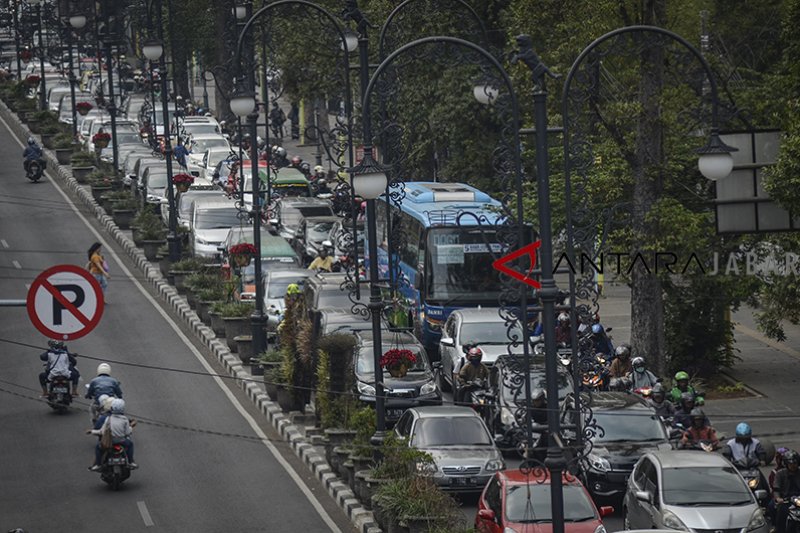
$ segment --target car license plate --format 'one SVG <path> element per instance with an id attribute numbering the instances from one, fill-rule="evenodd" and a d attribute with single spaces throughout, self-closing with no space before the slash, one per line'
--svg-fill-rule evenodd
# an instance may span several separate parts
<path id="1" fill-rule="evenodd" d="M 450 484 L 454 486 L 467 486 L 476 484 L 476 479 L 473 477 L 454 477 L 450 479 Z"/>
<path id="2" fill-rule="evenodd" d="M 390 419 L 399 419 L 402 414 L 405 411 L 401 409 L 387 409 L 386 412 L 386 417 Z"/>

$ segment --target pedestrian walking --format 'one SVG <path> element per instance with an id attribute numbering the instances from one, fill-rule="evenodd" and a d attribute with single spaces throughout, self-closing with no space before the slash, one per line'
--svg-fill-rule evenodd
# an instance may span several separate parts
<path id="1" fill-rule="evenodd" d="M 286 120 L 286 115 L 278 105 L 277 101 L 273 101 L 273 107 L 269 114 L 270 124 L 273 135 L 278 139 L 283 140 L 284 133 L 283 126 Z"/>
<path id="2" fill-rule="evenodd" d="M 100 285 L 104 294 L 110 277 L 108 265 L 101 253 L 101 243 L 96 242 L 89 248 L 87 256 L 89 260 L 86 266 L 87 270 L 93 275 Z"/>
<path id="3" fill-rule="evenodd" d="M 291 103 L 291 109 L 288 115 L 288 118 L 291 124 L 291 140 L 298 140 L 300 137 L 300 126 L 299 128 L 300 115 L 299 108 L 296 102 Z"/>

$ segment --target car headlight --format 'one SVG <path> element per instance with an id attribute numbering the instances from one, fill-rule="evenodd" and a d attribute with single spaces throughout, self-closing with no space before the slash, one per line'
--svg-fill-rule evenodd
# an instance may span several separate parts
<path id="1" fill-rule="evenodd" d="M 199 237 L 195 237 L 195 242 L 198 244 L 204 245 L 208 245 L 209 243 L 209 242 Z"/>
<path id="2" fill-rule="evenodd" d="M 422 385 L 420 391 L 420 395 L 425 395 L 434 393 L 437 389 L 436 383 L 432 380 Z"/>
<path id="3" fill-rule="evenodd" d="M 417 472 L 423 475 L 431 475 L 438 471 L 438 467 L 434 462 L 430 461 L 420 461 L 415 464 Z"/>
<path id="4" fill-rule="evenodd" d="M 502 407 L 501 411 L 501 415 L 500 417 L 502 425 L 507 426 L 512 426 L 516 424 L 516 419 L 513 413 L 510 409 L 506 407 Z"/>
<path id="5" fill-rule="evenodd" d="M 662 514 L 662 520 L 664 527 L 671 529 L 678 530 L 684 530 L 688 531 L 688 529 L 683 523 L 675 514 L 668 510 L 664 510 Z"/>
<path id="6" fill-rule="evenodd" d="M 602 524 L 595 529 L 594 533 L 607 533 L 607 531 L 606 529 Z"/>
<path id="7" fill-rule="evenodd" d="M 587 458 L 592 468 L 600 472 L 606 472 L 611 470 L 611 466 L 609 462 L 606 458 L 593 454 L 588 454 Z"/>
<path id="8" fill-rule="evenodd" d="M 747 531 L 752 531 L 764 527 L 766 524 L 765 518 L 761 509 L 756 509 L 751 517 L 747 527 Z"/>
<path id="9" fill-rule="evenodd" d="M 375 387 L 366 383 L 358 381 L 357 384 L 357 388 L 359 393 L 364 395 L 371 396 L 375 396 L 376 390 L 375 392 Z"/>
<path id="10" fill-rule="evenodd" d="M 148 194 L 147 197 L 147 201 L 149 202 L 156 203 L 160 203 L 160 197 L 150 194 Z"/>
<path id="11" fill-rule="evenodd" d="M 752 489 L 753 489 L 757 488 L 759 481 L 759 479 L 757 478 L 753 478 L 748 481 L 748 486 Z"/>
<path id="12" fill-rule="evenodd" d="M 493 472 L 502 470 L 506 467 L 502 459 L 495 459 L 487 462 L 485 469 L 488 472 Z"/>

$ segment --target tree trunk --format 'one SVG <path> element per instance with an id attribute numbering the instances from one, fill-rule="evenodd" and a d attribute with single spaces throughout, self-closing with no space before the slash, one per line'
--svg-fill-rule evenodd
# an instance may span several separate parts
<path id="1" fill-rule="evenodd" d="M 660 121 L 659 99 L 663 84 L 664 49 L 656 45 L 643 50 L 641 60 L 640 103 L 643 108 L 638 120 L 635 151 L 636 163 L 633 168 L 634 190 L 632 223 L 636 239 L 633 254 L 643 250 L 651 243 L 658 230 L 657 222 L 647 220 L 647 215 L 658 200 L 662 192 L 663 133 Z M 631 294 L 631 341 L 633 353 L 647 357 L 649 363 L 659 375 L 664 375 L 667 366 L 664 348 L 664 307 L 662 281 L 640 261 L 633 264 Z M 657 24 L 664 20 L 665 0 L 654 0 L 645 3 L 642 14 L 644 24 Z"/>

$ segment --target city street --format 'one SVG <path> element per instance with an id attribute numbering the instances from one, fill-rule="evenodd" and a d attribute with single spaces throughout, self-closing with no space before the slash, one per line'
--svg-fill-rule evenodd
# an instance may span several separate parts
<path id="1" fill-rule="evenodd" d="M 87 400 L 79 399 L 68 413 L 58 416 L 39 398 L 38 375 L 42 368 L 38 355 L 47 347 L 46 339 L 34 329 L 23 307 L 3 307 L 0 334 L 5 371 L 0 384 L 3 400 L 0 404 L 3 489 L 0 493 L 0 530 L 21 527 L 28 531 L 137 531 L 153 526 L 163 531 L 350 531 L 352 526 L 316 481 L 238 389 L 227 381 L 204 374 L 225 372 L 201 351 L 138 278 L 140 274 L 121 252 L 113 247 L 104 251 L 112 275 L 107 295 L 109 302 L 98 328 L 86 337 L 67 344 L 71 351 L 77 352 L 83 385 L 92 378 L 99 361 L 111 362 L 113 376 L 121 380 L 129 417 L 140 421 L 134 431 L 138 468 L 116 494 L 94 473 L 88 472 L 96 439 L 83 433 L 90 425 Z M 0 213 L 0 295 L 5 299 L 24 299 L 29 285 L 39 272 L 56 264 L 85 265 L 88 246 L 96 240 L 109 242 L 92 218 L 80 213 L 49 177 L 36 185 L 26 181 L 19 165 L 20 143 L 0 124 L 0 157 L 12 163 L 0 170 L 4 193 Z"/>

